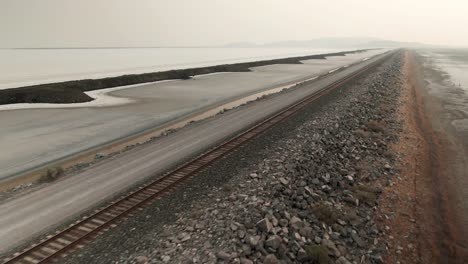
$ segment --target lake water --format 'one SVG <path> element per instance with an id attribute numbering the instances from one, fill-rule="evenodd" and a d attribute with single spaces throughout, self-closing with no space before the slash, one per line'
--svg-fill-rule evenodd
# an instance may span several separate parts
<path id="1" fill-rule="evenodd" d="M 339 50 L 329 49 L 277 48 L 130 48 L 122 49 L 110 48 L 108 49 L 0 49 L 0 89 L 11 88 L 37 84 L 89 78 L 99 78 L 134 73 L 139 73 L 207 66 L 229 63 L 234 63 L 270 59 L 337 52 Z"/>

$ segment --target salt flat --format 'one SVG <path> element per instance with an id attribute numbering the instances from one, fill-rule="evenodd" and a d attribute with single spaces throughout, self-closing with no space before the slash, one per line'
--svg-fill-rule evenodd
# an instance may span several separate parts
<path id="1" fill-rule="evenodd" d="M 297 65 L 273 65 L 254 68 L 252 72 L 232 73 L 222 73 L 202 76 L 198 76 L 190 80 L 180 80 L 143 85 L 111 92 L 106 95 L 121 98 L 129 98 L 132 102 L 118 105 L 102 107 L 52 108 L 23 109 L 0 111 L 0 118 L 2 125 L 0 132 L 0 146 L 3 151 L 0 154 L 0 179 L 5 178 L 67 156 L 138 132 L 149 128 L 156 127 L 174 119 L 179 118 L 224 102 L 261 91 L 271 89 L 286 84 L 296 82 L 322 74 L 341 66 L 345 66 L 383 51 L 368 51 L 368 52 L 328 58 L 324 60 L 309 60 Z"/>

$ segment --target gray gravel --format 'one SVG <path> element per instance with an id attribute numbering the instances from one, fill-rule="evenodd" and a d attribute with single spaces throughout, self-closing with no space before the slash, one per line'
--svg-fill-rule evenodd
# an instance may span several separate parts
<path id="1" fill-rule="evenodd" d="M 107 233 L 67 260 L 67 263 L 316 263 L 382 263 L 381 257 L 386 251 L 386 244 L 378 238 L 386 231 L 379 229 L 373 219 L 379 196 L 383 187 L 380 183 L 387 183 L 395 173 L 393 155 L 387 147 L 397 139 L 400 125 L 394 114 L 402 81 L 401 77 L 402 55 L 397 54 L 377 70 L 342 89 L 321 99 L 300 114 L 258 138 L 216 164 L 165 198 L 153 204 L 134 217 Z"/>

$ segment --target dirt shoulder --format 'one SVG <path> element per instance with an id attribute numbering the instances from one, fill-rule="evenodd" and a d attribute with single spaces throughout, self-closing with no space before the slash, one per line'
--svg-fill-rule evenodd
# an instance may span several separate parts
<path id="1" fill-rule="evenodd" d="M 460 153 L 451 148 L 451 142 L 448 135 L 435 130 L 433 126 L 435 119 L 440 117 L 435 115 L 437 106 L 424 89 L 424 83 L 421 72 L 412 52 L 406 52 L 405 57 L 404 75 L 405 79 L 399 106 L 399 115 L 404 125 L 398 143 L 394 144 L 393 149 L 398 155 L 400 173 L 396 180 L 386 188 L 382 197 L 380 210 L 381 224 L 387 229 L 386 238 L 389 250 L 385 263 L 466 263 L 468 255 L 463 247 L 464 229 L 457 212 L 454 201 L 456 193 L 452 175 L 457 169 L 451 165 Z"/>

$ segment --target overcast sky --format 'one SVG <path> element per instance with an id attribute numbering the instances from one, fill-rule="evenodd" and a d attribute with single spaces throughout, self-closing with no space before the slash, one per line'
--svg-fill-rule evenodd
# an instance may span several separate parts
<path id="1" fill-rule="evenodd" d="M 468 46 L 468 0 L 462 0 L 267 0 L 75 0 L 0 0 L 0 47 L 98 46 L 175 46 L 214 45 L 235 42 L 252 42 L 261 43 L 285 40 L 304 40 L 325 37 L 374 37 L 402 41 L 412 41 L 447 45 Z"/>

